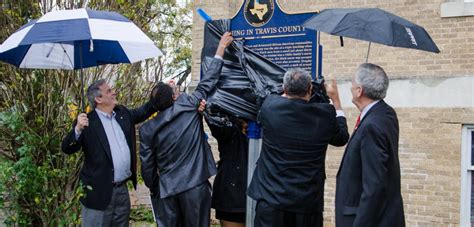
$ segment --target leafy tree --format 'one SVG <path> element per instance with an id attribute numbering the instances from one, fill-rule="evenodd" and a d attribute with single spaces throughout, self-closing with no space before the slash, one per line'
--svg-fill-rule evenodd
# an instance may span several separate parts
<path id="1" fill-rule="evenodd" d="M 73 225 L 79 224 L 79 198 L 85 194 L 78 179 L 82 158 L 81 152 L 71 156 L 64 155 L 60 149 L 60 143 L 64 135 L 71 127 L 72 122 L 77 115 L 77 107 L 81 98 L 81 87 L 78 72 L 61 70 L 31 70 L 19 69 L 4 63 L 0 63 L 0 209 L 7 213 L 6 225 L 56 226 Z M 191 20 L 189 7 L 178 7 L 174 1 L 166 0 L 92 0 L 88 1 L 68 0 L 43 0 L 39 1 L 27 0 L 5 0 L 0 3 L 0 42 L 4 40 L 29 20 L 37 18 L 54 9 L 71 9 L 85 6 L 92 9 L 116 11 L 130 19 L 154 40 L 159 48 L 169 52 L 163 57 L 129 65 L 107 65 L 84 70 L 84 76 L 87 84 L 99 78 L 106 78 L 119 90 L 118 101 L 128 106 L 137 106 L 147 99 L 150 89 L 154 82 L 176 76 L 183 81 L 189 74 L 191 49 L 190 44 Z"/>

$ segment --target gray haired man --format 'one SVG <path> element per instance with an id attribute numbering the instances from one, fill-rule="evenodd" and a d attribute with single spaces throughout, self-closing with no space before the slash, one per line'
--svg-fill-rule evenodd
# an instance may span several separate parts
<path id="1" fill-rule="evenodd" d="M 80 180 L 85 187 L 86 196 L 81 199 L 82 207 L 82 226 L 128 226 L 130 210 L 130 201 L 126 181 L 131 180 L 135 188 L 137 183 L 136 166 L 135 124 L 145 121 L 149 117 L 156 111 L 150 102 L 136 109 L 130 109 L 117 104 L 115 91 L 103 80 L 98 80 L 88 87 L 87 94 L 90 104 L 94 110 L 88 113 L 80 113 L 71 130 L 62 141 L 62 151 L 67 154 L 75 153 L 81 149 L 84 153 L 84 162 L 80 174 Z"/>
<path id="2" fill-rule="evenodd" d="M 400 169 L 398 153 L 399 129 L 397 115 L 393 108 L 384 102 L 389 83 L 387 75 L 381 67 L 370 63 L 360 65 L 352 80 L 351 90 L 352 94 L 352 101 L 361 112 L 356 124 L 355 129 L 347 146 L 337 175 L 336 190 L 336 226 L 362 226 L 366 227 L 371 226 L 400 227 L 405 225 L 404 213 L 400 185 Z"/>
<path id="3" fill-rule="evenodd" d="M 284 77 L 284 92 L 282 96 L 270 95 L 263 102 L 259 116 L 263 134 L 263 142 L 262 149 L 248 192 L 249 196 L 257 201 L 255 223 L 256 227 L 267 226 L 277 227 L 290 226 L 300 227 L 311 226 L 323 226 L 322 214 L 324 201 L 325 162 L 326 152 L 328 145 L 342 146 L 346 144 L 349 137 L 345 118 L 342 111 L 335 82 L 327 86 L 328 95 L 335 105 L 324 103 L 314 103 L 310 102 L 312 86 L 311 77 L 306 71 L 299 69 L 287 71 Z"/>

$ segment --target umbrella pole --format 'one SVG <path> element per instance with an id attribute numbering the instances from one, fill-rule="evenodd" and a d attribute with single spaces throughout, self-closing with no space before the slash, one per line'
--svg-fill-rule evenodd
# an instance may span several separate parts
<path id="1" fill-rule="evenodd" d="M 85 113 L 86 112 L 85 108 L 84 91 L 84 85 L 83 68 L 82 70 L 83 66 L 82 46 L 82 42 L 81 41 L 79 45 L 80 51 L 80 70 L 81 88 L 81 108 L 83 113 Z"/>
<path id="2" fill-rule="evenodd" d="M 366 60 L 366 64 L 368 61 L 369 54 L 370 52 L 371 42 L 369 42 L 368 51 L 367 50 Z"/>
<path id="3" fill-rule="evenodd" d="M 83 113 L 85 113 L 85 108 L 84 91 L 84 84 L 83 71 L 81 67 L 80 71 L 81 85 L 81 108 Z"/>

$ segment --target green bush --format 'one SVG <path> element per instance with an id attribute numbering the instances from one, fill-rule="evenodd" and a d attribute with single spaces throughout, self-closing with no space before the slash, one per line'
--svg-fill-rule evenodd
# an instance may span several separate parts
<path id="1" fill-rule="evenodd" d="M 84 193 L 78 178 L 83 159 L 81 151 L 69 156 L 61 153 L 60 144 L 63 137 L 71 128 L 72 122 L 77 115 L 77 107 L 81 100 L 81 87 L 78 72 L 61 70 L 27 70 L 0 63 L 0 208 L 7 218 L 5 224 L 12 226 L 71 226 L 80 224 L 80 204 L 78 200 Z M 91 9 L 117 11 L 133 21 L 154 40 L 159 48 L 166 51 L 165 46 L 177 53 L 129 65 L 111 65 L 96 67 L 84 70 L 85 85 L 100 78 L 108 79 L 119 90 L 118 97 L 119 103 L 132 107 L 143 103 L 155 81 L 161 80 L 168 76 L 178 75 L 181 81 L 190 74 L 190 38 L 191 24 L 184 18 L 189 16 L 189 9 L 176 8 L 176 1 L 162 0 L 143 0 L 129 1 L 103 0 L 80 1 L 70 0 L 48 1 L 13 1 L 9 0 L 0 2 L 0 43 L 16 30 L 31 19 L 38 18 L 53 7 L 62 9 L 81 8 L 86 1 Z M 134 216 L 150 221 L 150 213 L 143 209 L 134 212 Z"/>
<path id="2" fill-rule="evenodd" d="M 79 223 L 79 204 L 78 200 L 83 194 L 78 184 L 77 176 L 81 160 L 81 154 L 66 157 L 60 150 L 61 138 L 65 131 L 66 122 L 70 122 L 67 115 L 63 116 L 61 109 L 58 105 L 67 103 L 65 98 L 53 92 L 46 95 L 43 91 L 45 83 L 53 87 L 60 85 L 54 82 L 55 77 L 60 77 L 60 75 L 48 75 L 39 71 L 24 77 L 29 82 L 16 85 L 20 88 L 37 95 L 23 96 L 21 100 L 16 100 L 11 107 L 0 112 L 0 139 L 2 147 L 0 165 L 0 206 L 7 214 L 6 225 L 14 224 L 40 226 L 54 226 Z M 48 102 L 57 103 L 56 108 L 46 106 Z M 46 102 L 46 104 L 38 105 L 39 102 Z M 49 100 L 43 100 L 47 96 Z"/>

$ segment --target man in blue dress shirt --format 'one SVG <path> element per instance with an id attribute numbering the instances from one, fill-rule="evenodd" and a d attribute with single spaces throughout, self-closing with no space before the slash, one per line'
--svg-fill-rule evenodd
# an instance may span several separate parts
<path id="1" fill-rule="evenodd" d="M 128 226 L 130 210 L 130 200 L 126 182 L 131 179 L 135 188 L 137 183 L 136 171 L 135 124 L 142 122 L 151 116 L 156 110 L 150 102 L 136 109 L 129 109 L 117 104 L 115 91 L 103 80 L 98 80 L 88 87 L 87 94 L 90 104 L 94 110 L 87 114 L 83 113 L 79 114 L 70 133 L 62 140 L 62 149 L 64 153 L 69 154 L 75 153 L 81 149 L 84 153 L 84 162 L 80 174 L 80 178 L 87 196 L 81 198 L 82 208 L 82 226 Z"/>

